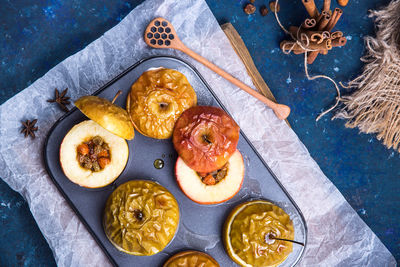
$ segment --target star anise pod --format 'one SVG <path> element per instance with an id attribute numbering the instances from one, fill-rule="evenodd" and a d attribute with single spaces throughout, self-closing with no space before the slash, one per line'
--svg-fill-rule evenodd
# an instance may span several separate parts
<path id="1" fill-rule="evenodd" d="M 70 111 L 69 110 L 67 107 L 68 103 L 69 105 L 70 103 L 69 99 L 71 98 L 66 96 L 68 89 L 67 87 L 63 92 L 62 90 L 61 94 L 56 87 L 55 92 L 55 99 L 50 99 L 46 101 L 52 103 L 57 103 L 62 110 L 66 112 Z"/>
<path id="2" fill-rule="evenodd" d="M 25 139 L 29 135 L 33 138 L 35 138 L 35 134 L 34 132 L 38 130 L 38 127 L 34 125 L 37 123 L 37 119 L 35 119 L 32 121 L 28 120 L 24 122 L 22 122 L 23 128 L 21 131 L 21 133 L 24 133 Z"/>

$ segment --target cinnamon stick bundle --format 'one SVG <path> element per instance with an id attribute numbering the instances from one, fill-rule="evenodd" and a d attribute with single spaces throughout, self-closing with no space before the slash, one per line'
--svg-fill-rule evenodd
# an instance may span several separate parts
<path id="1" fill-rule="evenodd" d="M 338 47 L 346 45 L 347 39 L 343 36 L 343 32 L 339 31 L 331 32 L 336 25 L 343 13 L 342 9 L 335 8 L 333 12 L 330 11 L 331 0 L 324 0 L 324 5 L 320 14 L 317 8 L 316 8 L 314 0 L 301 0 L 311 18 L 305 20 L 300 27 L 291 26 L 289 30 L 293 37 L 294 38 L 301 43 L 301 45 L 295 41 L 282 41 L 280 45 L 281 49 L 286 53 L 302 54 L 308 51 L 307 56 L 307 63 L 312 64 L 320 53 L 325 55 L 334 47 Z"/>

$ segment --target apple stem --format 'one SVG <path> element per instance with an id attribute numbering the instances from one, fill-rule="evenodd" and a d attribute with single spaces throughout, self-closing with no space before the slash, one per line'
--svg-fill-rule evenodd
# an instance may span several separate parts
<path id="1" fill-rule="evenodd" d="M 209 139 L 207 135 L 204 135 L 202 136 L 204 141 L 208 144 L 211 144 L 212 143 Z"/>
<path id="2" fill-rule="evenodd" d="M 122 92 L 120 89 L 116 94 L 111 102 L 112 103 L 114 103 L 119 96 L 120 94 L 121 96 Z"/>

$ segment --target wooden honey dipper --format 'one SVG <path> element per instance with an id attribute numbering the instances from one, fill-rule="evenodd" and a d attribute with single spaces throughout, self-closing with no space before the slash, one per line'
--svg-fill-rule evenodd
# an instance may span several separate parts
<path id="1" fill-rule="evenodd" d="M 166 48 L 177 49 L 193 58 L 238 87 L 264 103 L 273 110 L 277 117 L 282 120 L 287 118 L 290 113 L 290 108 L 286 105 L 276 103 L 265 97 L 231 75 L 201 56 L 194 52 L 184 45 L 182 41 L 178 37 L 171 23 L 163 18 L 159 17 L 151 21 L 148 25 L 145 31 L 144 37 L 145 43 L 154 48 Z"/>

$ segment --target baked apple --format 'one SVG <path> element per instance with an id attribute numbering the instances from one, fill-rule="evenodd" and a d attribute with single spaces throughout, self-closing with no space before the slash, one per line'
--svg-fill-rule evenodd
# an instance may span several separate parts
<path id="1" fill-rule="evenodd" d="M 152 181 L 136 180 L 132 180 L 121 185 L 110 195 L 106 203 L 103 219 L 103 225 L 106 235 L 112 244 L 119 250 L 126 253 L 138 256 L 148 256 L 153 255 L 163 250 L 173 238 L 177 230 L 179 222 L 179 209 L 177 201 L 171 193 L 164 187 Z"/>
<path id="2" fill-rule="evenodd" d="M 184 110 L 196 105 L 197 99 L 195 92 L 185 76 L 181 73 L 175 70 L 163 68 L 154 70 L 150 70 L 143 73 L 132 86 L 127 99 L 127 110 L 130 116 L 134 126 L 140 133 L 151 138 L 166 139 L 171 137 L 175 123 Z"/>
<path id="3" fill-rule="evenodd" d="M 287 241 L 273 239 L 269 236 L 291 240 L 294 240 L 294 232 L 293 223 L 288 214 L 279 207 L 270 202 L 263 200 L 255 200 L 243 203 L 234 208 L 228 217 L 224 225 L 223 234 L 223 240 L 226 251 L 233 261 L 242 266 L 250 267 L 255 266 L 276 266 L 283 262 L 292 251 L 292 243 Z"/>
<path id="4" fill-rule="evenodd" d="M 84 96 L 78 99 L 75 103 L 76 107 L 84 114 L 91 119 L 80 123 L 74 126 L 63 139 L 60 149 L 60 163 L 65 174 L 71 181 L 84 187 L 95 188 L 106 186 L 115 180 L 122 172 L 127 162 L 129 154 L 128 146 L 125 140 L 134 138 L 134 130 L 128 114 L 124 109 L 112 104 L 122 91 L 119 91 L 111 102 L 106 99 L 95 96 Z"/>
<path id="5" fill-rule="evenodd" d="M 176 162 L 175 171 L 177 181 L 181 189 L 188 198 L 200 204 L 214 204 L 226 201 L 232 198 L 240 190 L 244 177 L 244 165 L 242 156 L 240 152 L 236 150 L 225 165 L 220 169 L 211 173 L 201 174 L 192 169 L 179 157 Z"/>
<path id="6" fill-rule="evenodd" d="M 200 173 L 210 173 L 223 167 L 228 161 L 230 157 L 236 150 L 239 138 L 239 127 L 231 117 L 224 111 L 218 107 L 206 106 L 195 106 L 183 112 L 180 118 L 176 122 L 173 134 L 173 144 L 179 155 L 186 164 L 192 169 Z"/>
<path id="7" fill-rule="evenodd" d="M 129 154 L 127 142 L 122 138 L 115 135 L 108 131 L 92 120 L 86 120 L 74 126 L 67 134 L 62 141 L 60 149 L 60 161 L 62 169 L 69 180 L 81 186 L 91 188 L 96 188 L 106 186 L 115 180 L 121 173 L 124 169 L 128 159 Z"/>
<path id="8" fill-rule="evenodd" d="M 182 266 L 189 267 L 219 267 L 219 265 L 217 261 L 209 255 L 205 253 L 197 251 L 184 251 L 178 253 L 171 257 L 164 263 L 163 267 L 184 267 Z"/>

